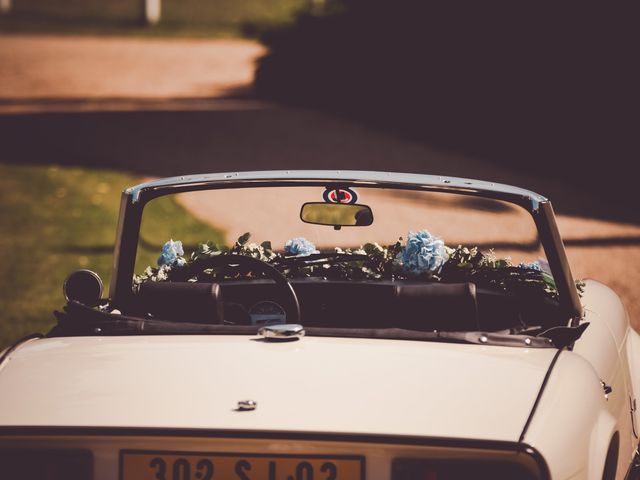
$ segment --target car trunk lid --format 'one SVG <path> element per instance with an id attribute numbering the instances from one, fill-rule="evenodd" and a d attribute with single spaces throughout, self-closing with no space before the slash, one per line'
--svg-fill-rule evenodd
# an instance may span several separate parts
<path id="1" fill-rule="evenodd" d="M 131 336 L 127 337 L 68 337 L 31 341 L 12 353 L 0 370 L 0 425 L 142 427 L 268 431 L 351 433 L 517 441 L 531 410 L 555 350 L 394 340 L 305 337 L 295 342 L 269 342 L 250 336 Z M 255 410 L 237 411 L 239 401 L 253 400 L 257 405 Z"/>

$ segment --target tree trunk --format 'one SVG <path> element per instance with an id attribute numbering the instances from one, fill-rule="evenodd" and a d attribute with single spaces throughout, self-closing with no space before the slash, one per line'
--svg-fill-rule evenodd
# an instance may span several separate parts
<path id="1" fill-rule="evenodd" d="M 11 11 L 12 5 L 11 0 L 0 0 L 0 14 L 7 14 Z"/>
<path id="2" fill-rule="evenodd" d="M 160 22 L 161 16 L 161 0 L 142 0 L 143 18 L 144 24 L 150 25 L 154 25 Z"/>

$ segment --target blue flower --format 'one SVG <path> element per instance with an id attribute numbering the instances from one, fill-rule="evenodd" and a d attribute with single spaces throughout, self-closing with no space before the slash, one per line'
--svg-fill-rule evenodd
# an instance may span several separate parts
<path id="1" fill-rule="evenodd" d="M 289 240 L 285 243 L 284 250 L 286 254 L 298 256 L 305 256 L 316 253 L 319 253 L 314 244 L 308 240 L 302 237 L 298 237 Z"/>
<path id="2" fill-rule="evenodd" d="M 422 230 L 417 232 L 409 232 L 405 248 L 398 255 L 397 260 L 402 266 L 404 270 L 413 275 L 419 275 L 425 273 L 439 273 L 449 257 L 446 246 L 443 241 L 439 238 L 430 234 L 427 230 Z"/>
<path id="3" fill-rule="evenodd" d="M 518 265 L 519 268 L 523 269 L 527 269 L 537 271 L 542 273 L 543 269 L 539 261 L 535 261 L 529 263 L 523 262 Z"/>
<path id="4" fill-rule="evenodd" d="M 165 266 L 163 265 L 172 266 L 175 264 L 178 266 L 182 266 L 186 263 L 184 259 L 180 257 L 184 254 L 183 246 L 181 241 L 176 241 L 170 240 L 165 243 L 162 249 L 162 252 L 157 262 L 159 266 Z"/>

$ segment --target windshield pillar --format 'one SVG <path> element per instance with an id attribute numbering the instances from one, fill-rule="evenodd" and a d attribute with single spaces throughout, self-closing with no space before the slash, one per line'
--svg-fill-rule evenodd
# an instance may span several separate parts
<path id="1" fill-rule="evenodd" d="M 559 232 L 551 202 L 548 201 L 540 203 L 538 210 L 532 212 L 533 217 L 537 227 L 541 242 L 555 281 L 560 301 L 561 306 L 570 318 L 575 319 L 582 317 L 583 310 L 573 276 L 571 271 L 562 239 Z"/>
<path id="2" fill-rule="evenodd" d="M 110 300 L 114 307 L 121 308 L 128 304 L 133 294 L 132 287 L 137 246 L 144 202 L 133 203 L 131 194 L 127 192 L 122 192 L 113 260 L 113 266 L 109 292 Z"/>

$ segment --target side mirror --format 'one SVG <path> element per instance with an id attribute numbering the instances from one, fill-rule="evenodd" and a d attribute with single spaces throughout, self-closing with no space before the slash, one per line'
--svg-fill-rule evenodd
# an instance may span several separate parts
<path id="1" fill-rule="evenodd" d="M 370 226 L 373 222 L 373 214 L 371 209 L 368 205 L 316 202 L 309 202 L 304 204 L 301 209 L 300 216 L 301 220 L 306 223 L 338 227 L 345 226 Z"/>
<path id="2" fill-rule="evenodd" d="M 66 279 L 63 286 L 63 293 L 67 301 L 76 301 L 84 305 L 92 307 L 98 305 L 102 297 L 103 289 L 103 283 L 99 276 L 94 271 L 83 269 L 71 273 Z"/>

